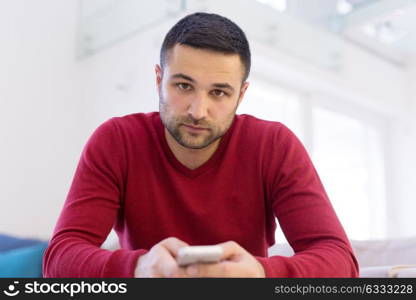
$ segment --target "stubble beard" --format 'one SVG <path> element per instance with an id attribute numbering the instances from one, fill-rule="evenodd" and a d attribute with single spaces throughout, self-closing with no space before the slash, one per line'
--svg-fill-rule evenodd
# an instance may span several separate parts
<path id="1" fill-rule="evenodd" d="M 235 110 L 231 113 L 225 122 L 224 127 L 217 124 L 211 124 L 204 120 L 195 120 L 188 116 L 184 117 L 179 117 L 172 114 L 168 103 L 163 98 L 163 96 L 159 96 L 159 107 L 160 117 L 165 127 L 173 138 L 183 147 L 191 149 L 202 149 L 207 147 L 222 137 L 230 127 L 234 118 Z M 194 134 L 189 132 L 184 133 L 179 129 L 183 128 L 183 124 L 208 128 L 203 132 Z"/>

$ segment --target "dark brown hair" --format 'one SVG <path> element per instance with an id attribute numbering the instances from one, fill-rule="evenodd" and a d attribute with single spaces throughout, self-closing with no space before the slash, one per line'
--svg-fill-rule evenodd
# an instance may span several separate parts
<path id="1" fill-rule="evenodd" d="M 163 68 L 167 60 L 168 52 L 177 44 L 186 45 L 197 48 L 203 49 L 207 49 L 227 54 L 238 54 L 243 64 L 245 69 L 243 81 L 247 79 L 250 71 L 251 61 L 251 56 L 248 42 L 244 33 L 240 27 L 230 20 L 217 14 L 197 12 L 186 16 L 177 22 L 169 31 L 166 35 L 162 44 L 160 55 L 160 63 Z"/>

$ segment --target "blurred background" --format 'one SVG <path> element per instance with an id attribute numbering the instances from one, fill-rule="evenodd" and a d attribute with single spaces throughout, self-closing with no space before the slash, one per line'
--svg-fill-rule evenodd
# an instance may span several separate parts
<path id="1" fill-rule="evenodd" d="M 416 0 L 252 0 L 160 0 L 146 1 L 124 0 L 0 0 L 0 233 L 49 240 L 70 186 L 83 146 L 95 128 L 110 117 L 159 110 L 155 83 L 154 66 L 158 61 L 161 42 L 169 28 L 186 14 L 197 11 L 216 12 L 238 23 L 246 33 L 251 44 L 253 65 L 249 80 L 251 84 L 238 112 L 251 114 L 260 118 L 282 122 L 294 131 L 304 143 L 319 173 L 336 211 L 350 238 L 356 240 L 376 240 L 416 236 L 416 174 L 416 64 Z M 278 230 L 276 242 L 284 242 L 284 236 Z"/>

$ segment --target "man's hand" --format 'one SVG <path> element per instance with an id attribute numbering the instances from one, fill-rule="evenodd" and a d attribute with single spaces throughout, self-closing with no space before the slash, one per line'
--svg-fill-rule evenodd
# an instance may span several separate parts
<path id="1" fill-rule="evenodd" d="M 223 254 L 221 258 L 222 261 L 217 263 L 202 263 L 189 265 L 186 269 L 187 277 L 261 277 L 265 278 L 265 272 L 263 266 L 257 261 L 258 260 L 237 243 L 233 241 L 217 244 L 223 248 Z"/>
<path id="2" fill-rule="evenodd" d="M 141 256 L 138 260 L 135 271 L 135 277 L 186 277 L 185 269 L 178 266 L 176 259 L 178 251 L 181 247 L 189 246 L 188 244 L 174 237 L 170 237 L 163 240 L 151 248 L 149 252 Z"/>

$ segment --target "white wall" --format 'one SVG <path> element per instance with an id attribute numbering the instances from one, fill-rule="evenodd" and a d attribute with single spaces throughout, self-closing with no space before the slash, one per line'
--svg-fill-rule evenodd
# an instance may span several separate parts
<path id="1" fill-rule="evenodd" d="M 0 136 L 1 140 L 0 157 L 0 231 L 4 232 L 41 237 L 46 237 L 50 234 L 63 200 L 82 145 L 87 135 L 85 128 L 85 118 L 79 82 L 79 71 L 74 61 L 74 46 L 77 15 L 77 1 L 22 1 L 0 1 Z"/>
<path id="2" fill-rule="evenodd" d="M 133 112 L 157 110 L 158 105 L 154 79 L 154 64 L 158 61 L 159 49 L 163 36 L 171 25 L 170 21 L 82 60 L 75 59 L 78 15 L 78 2 L 49 0 L 33 1 L 0 1 L 0 104 L 0 135 L 2 146 L 0 150 L 0 197 L 1 201 L 0 218 L 0 232 L 46 238 L 50 236 L 68 190 L 82 147 L 94 128 L 109 117 Z M 253 78 L 267 77 L 270 82 L 281 82 L 294 86 L 302 85 L 305 89 L 314 92 L 336 93 L 341 97 L 400 119 L 402 112 L 408 110 L 406 79 L 412 77 L 394 66 L 374 58 L 353 47 L 345 48 L 344 69 L 339 73 L 320 70 L 317 66 L 292 57 L 286 52 L 267 48 L 252 40 L 253 58 Z M 407 179 L 407 184 L 394 186 L 394 196 L 401 190 L 400 201 L 404 205 L 395 209 L 408 218 L 391 230 L 395 233 L 414 223 L 405 205 L 411 203 L 411 192 L 412 180 Z M 397 183 L 408 177 L 403 171 L 410 165 L 404 160 L 399 164 L 390 164 L 404 169 L 395 170 Z M 285 29 L 282 34 L 296 34 L 302 42 L 303 25 Z M 415 160 L 409 148 L 407 155 L 414 167 Z M 276 60 L 260 58 L 260 54 Z M 400 142 L 406 145 L 406 135 Z M 308 29 L 309 40 L 312 31 Z M 342 88 L 348 91 L 339 93 Z M 416 127 L 413 122 L 411 131 Z"/>
<path id="3" fill-rule="evenodd" d="M 408 104 L 404 113 L 396 115 L 392 120 L 392 124 L 390 146 L 391 164 L 389 167 L 392 173 L 390 179 L 390 205 L 389 209 L 393 212 L 394 217 L 391 221 L 393 229 L 398 229 L 390 234 L 394 236 L 416 236 L 416 221 L 414 213 L 416 210 L 416 193 L 415 189 L 416 185 L 416 117 L 416 63 L 413 63 L 407 74 L 408 99 Z"/>
<path id="4" fill-rule="evenodd" d="M 0 115 L 0 192 L 0 232 L 49 239 L 66 196 L 83 146 L 92 132 L 100 123 L 113 116 L 140 111 L 155 111 L 158 107 L 153 74 L 162 37 L 161 27 L 165 33 L 172 24 L 167 24 L 90 57 L 78 60 L 76 42 L 78 35 L 79 1 L 58 1 L 52 0 L 30 1 L 18 0 L 0 2 L 0 102 L 1 106 Z"/>

